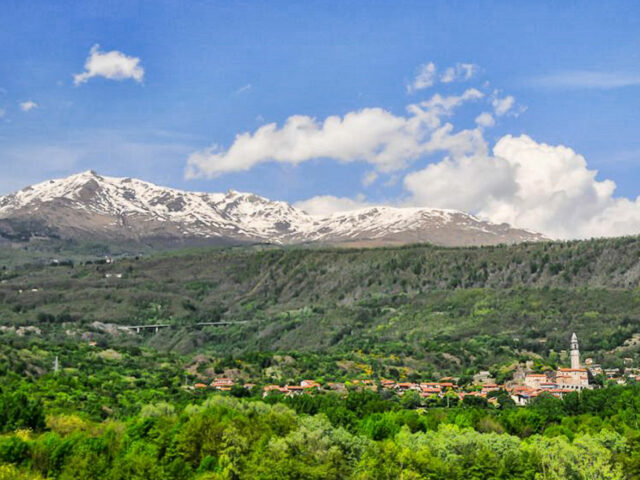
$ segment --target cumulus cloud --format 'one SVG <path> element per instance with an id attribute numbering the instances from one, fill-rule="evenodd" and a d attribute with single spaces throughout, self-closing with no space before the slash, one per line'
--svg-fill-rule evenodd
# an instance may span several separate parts
<path id="1" fill-rule="evenodd" d="M 19 104 L 20 108 L 23 112 L 28 112 L 34 109 L 38 108 L 38 104 L 34 101 L 28 100 L 29 101 L 22 102 Z"/>
<path id="2" fill-rule="evenodd" d="M 189 155 L 186 178 L 213 177 L 224 173 L 248 170 L 258 164 L 268 162 L 286 163 L 295 165 L 317 158 L 329 158 L 344 162 L 364 161 L 370 163 L 379 171 L 387 172 L 403 168 L 418 157 L 441 150 L 454 151 L 458 154 L 476 150 L 479 144 L 485 144 L 477 130 L 465 130 L 453 133 L 453 124 L 441 122 L 443 118 L 451 115 L 455 109 L 464 103 L 482 98 L 483 94 L 475 89 L 468 89 L 461 95 L 448 96 L 434 95 L 431 99 L 407 106 L 407 116 L 398 116 L 380 108 L 369 108 L 347 113 L 344 117 L 332 116 L 321 122 L 309 116 L 295 115 L 288 118 L 282 127 L 274 123 L 266 124 L 252 133 L 239 134 L 229 149 L 225 150 L 216 145 Z"/>
<path id="3" fill-rule="evenodd" d="M 470 211 L 497 223 L 505 223 L 542 232 L 557 238 L 585 238 L 595 236 L 611 236 L 640 233 L 640 198 L 634 200 L 614 197 L 615 183 L 610 180 L 597 180 L 597 171 L 589 169 L 585 158 L 566 146 L 553 146 L 537 142 L 525 135 L 517 137 L 508 135 L 497 141 L 492 153 L 448 158 L 405 176 L 404 186 L 411 194 L 410 204 L 452 208 Z M 459 184 L 464 188 L 451 188 Z"/>
<path id="4" fill-rule="evenodd" d="M 482 98 L 485 94 L 474 88 L 466 90 L 462 95 L 457 96 L 453 95 L 449 96 L 441 96 L 440 94 L 436 94 L 429 100 L 420 103 L 421 106 L 431 109 L 436 109 L 443 114 L 451 114 L 454 108 L 461 106 L 465 102 L 471 100 L 476 100 Z"/>
<path id="5" fill-rule="evenodd" d="M 436 65 L 432 62 L 420 66 L 417 74 L 412 81 L 407 86 L 407 92 L 410 93 L 429 88 L 436 84 L 438 81 L 442 83 L 450 83 L 458 81 L 467 81 L 476 75 L 479 70 L 477 65 L 470 63 L 458 63 L 453 66 L 446 68 L 439 76 Z"/>
<path id="6" fill-rule="evenodd" d="M 455 66 L 447 68 L 440 77 L 440 81 L 443 83 L 450 83 L 456 81 L 466 81 L 471 79 L 479 70 L 478 66 L 470 63 L 457 63 Z"/>
<path id="7" fill-rule="evenodd" d="M 492 105 L 494 109 L 495 114 L 500 117 L 506 114 L 512 109 L 515 104 L 515 98 L 510 95 L 503 98 L 500 98 L 496 96 L 492 99 Z"/>
<path id="8" fill-rule="evenodd" d="M 537 142 L 527 135 L 502 137 L 491 149 L 484 137 L 484 130 L 493 126 L 497 117 L 515 116 L 523 110 L 512 96 L 495 91 L 487 97 L 479 90 L 471 88 L 458 95 L 432 95 L 429 99 L 408 105 L 404 114 L 398 115 L 380 108 L 367 108 L 320 120 L 304 115 L 292 115 L 283 124 L 269 123 L 254 131 L 240 134 L 227 149 L 215 145 L 189 155 L 186 178 L 213 177 L 230 172 L 246 171 L 259 164 L 272 162 L 296 165 L 313 159 L 326 158 L 342 162 L 363 162 L 371 165 L 360 181 L 366 187 L 377 181 L 380 173 L 393 174 L 380 186 L 391 186 L 402 180 L 403 192 L 392 202 L 397 205 L 451 208 L 470 212 L 490 221 L 538 231 L 556 238 L 582 238 L 640 233 L 640 200 L 615 197 L 616 184 L 611 180 L 598 178 L 597 171 L 590 169 L 585 158 L 569 147 Z M 298 202 L 296 206 L 315 216 L 361 208 L 372 205 L 362 194 L 353 198 L 325 195 Z M 484 107 L 475 118 L 476 128 L 456 130 L 450 119 L 461 105 L 481 100 Z M 427 67 L 423 79 L 411 86 L 420 89 L 430 82 L 449 80 L 447 70 L 438 78 L 435 67 Z M 443 154 L 439 160 L 408 173 L 404 170 L 417 160 L 434 153 Z"/>
<path id="9" fill-rule="evenodd" d="M 491 113 L 487 112 L 482 112 L 481 114 L 477 116 L 475 120 L 476 124 L 480 126 L 480 127 L 489 128 L 494 126 L 495 124 L 495 120 Z"/>
<path id="10" fill-rule="evenodd" d="M 74 84 L 79 85 L 86 82 L 91 78 L 98 76 L 113 80 L 119 80 L 132 79 L 139 83 L 142 82 L 144 75 L 144 70 L 140 63 L 140 59 L 136 57 L 128 56 L 121 52 L 115 50 L 107 52 L 101 52 L 97 44 L 90 49 L 90 54 L 85 63 L 85 71 L 74 75 Z"/>
<path id="11" fill-rule="evenodd" d="M 328 215 L 336 213 L 354 210 L 370 206 L 365 200 L 364 195 L 360 194 L 353 199 L 346 197 L 339 197 L 328 195 L 313 197 L 307 200 L 295 203 L 294 206 L 302 210 L 311 215 Z"/>
<path id="12" fill-rule="evenodd" d="M 412 82 L 407 87 L 407 92 L 410 93 L 420 90 L 428 88 L 434 85 L 436 78 L 436 67 L 434 63 L 430 62 L 421 66 L 416 76 Z"/>
<path id="13" fill-rule="evenodd" d="M 449 208 L 470 212 L 495 223 L 503 223 L 544 233 L 554 238 L 566 239 L 640 234 L 640 197 L 633 199 L 615 197 L 615 183 L 609 179 L 597 179 L 597 171 L 589 169 L 584 157 L 566 146 L 540 143 L 525 135 L 516 137 L 508 135 L 500 139 L 490 152 L 479 149 L 471 154 L 458 155 L 452 154 L 420 170 L 409 173 L 404 178 L 403 186 L 408 196 L 394 200 L 395 205 Z M 373 205 L 361 194 L 354 198 L 318 196 L 295 205 L 313 215 L 323 215 L 357 209 Z"/>
<path id="14" fill-rule="evenodd" d="M 480 207 L 491 199 L 500 200 L 513 197 L 516 187 L 513 181 L 513 173 L 512 168 L 505 160 L 492 157 L 484 153 L 470 156 L 448 157 L 439 162 L 431 164 L 421 170 L 410 173 L 404 178 L 404 187 L 412 195 L 409 204 L 416 206 L 427 206 L 441 208 L 450 208 L 477 213 Z"/>

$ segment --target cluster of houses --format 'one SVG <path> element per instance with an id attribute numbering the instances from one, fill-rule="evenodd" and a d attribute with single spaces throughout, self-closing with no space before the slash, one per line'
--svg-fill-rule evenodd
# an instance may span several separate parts
<path id="1" fill-rule="evenodd" d="M 582 367 L 580 363 L 580 357 L 578 341 L 574 332 L 571 339 L 571 348 L 570 352 L 571 364 L 571 368 L 560 368 L 555 371 L 548 371 L 544 373 L 527 373 L 522 381 L 510 386 L 509 392 L 512 398 L 517 405 L 526 405 L 534 398 L 542 394 L 550 394 L 559 398 L 569 393 L 586 389 L 591 389 L 595 387 L 590 381 L 590 373 L 588 369 Z"/>
<path id="2" fill-rule="evenodd" d="M 585 364 L 590 374 L 595 377 L 596 376 L 603 375 L 609 381 L 622 385 L 626 384 L 630 381 L 640 382 L 640 369 L 631 367 L 633 360 L 632 358 L 624 358 L 625 367 L 623 369 L 617 368 L 602 368 L 602 366 L 593 362 L 592 358 L 585 359 Z"/>
<path id="3" fill-rule="evenodd" d="M 446 378 L 438 382 L 424 382 L 418 383 L 400 382 L 384 379 L 377 383 L 372 380 L 355 380 L 346 384 L 341 382 L 330 382 L 324 385 L 312 380 L 304 380 L 298 385 L 266 385 L 261 388 L 263 397 L 274 394 L 280 394 L 291 397 L 307 393 L 325 391 L 346 392 L 350 387 L 356 389 L 376 391 L 380 389 L 394 392 L 401 396 L 410 391 L 415 391 L 422 399 L 455 398 L 462 400 L 467 396 L 484 398 L 491 402 L 497 401 L 489 393 L 501 390 L 509 392 L 517 405 L 526 405 L 528 401 L 544 391 L 556 396 L 560 396 L 574 390 L 541 387 L 511 386 L 490 383 L 486 383 L 468 390 L 461 389 L 457 384 Z M 203 383 L 196 383 L 192 388 L 196 390 L 214 390 L 222 392 L 229 392 L 236 385 L 248 389 L 254 389 L 255 383 L 236 384 L 232 378 L 217 378 L 209 384 Z"/>
<path id="4" fill-rule="evenodd" d="M 516 405 L 523 406 L 540 395 L 547 394 L 560 398 L 569 393 L 594 388 L 592 381 L 593 376 L 603 373 L 618 383 L 626 383 L 625 377 L 620 377 L 618 368 L 603 370 L 588 358 L 586 362 L 589 368 L 583 368 L 580 363 L 580 355 L 577 337 L 574 332 L 571 339 L 571 367 L 543 373 L 526 373 L 507 384 L 495 384 L 487 372 L 480 372 L 476 379 L 476 385 L 467 389 L 461 389 L 456 383 L 456 378 L 446 377 L 437 382 L 423 382 L 419 383 L 405 382 L 383 379 L 377 382 L 370 379 L 356 380 L 346 383 L 330 382 L 323 385 L 313 380 L 304 380 L 298 385 L 267 385 L 262 388 L 262 395 L 265 396 L 276 393 L 288 396 L 292 396 L 319 391 L 327 391 L 346 392 L 349 388 L 375 391 L 382 390 L 393 391 L 400 395 L 410 391 L 417 392 L 422 399 L 455 398 L 462 400 L 467 396 L 483 398 L 492 403 L 498 402 L 492 392 L 503 390 L 508 393 Z M 197 383 L 191 388 L 198 389 L 213 389 L 219 391 L 230 391 L 236 384 L 232 378 L 217 378 L 209 384 Z M 255 388 L 256 384 L 246 383 L 240 386 L 249 389 Z M 635 379 L 640 381 L 640 375 L 630 374 Z"/>
<path id="5" fill-rule="evenodd" d="M 322 385 L 316 381 L 310 380 L 304 380 L 298 385 L 287 385 L 283 386 L 275 385 L 267 385 L 263 387 L 263 397 L 275 393 L 280 393 L 287 396 L 292 396 L 307 392 L 318 391 L 322 389 Z M 224 377 L 214 379 L 210 384 L 200 383 L 194 384 L 193 388 L 197 390 L 211 389 L 223 392 L 230 392 L 236 383 L 233 379 Z M 244 384 L 236 384 L 243 388 L 250 390 L 257 385 L 253 383 L 244 383 Z"/>

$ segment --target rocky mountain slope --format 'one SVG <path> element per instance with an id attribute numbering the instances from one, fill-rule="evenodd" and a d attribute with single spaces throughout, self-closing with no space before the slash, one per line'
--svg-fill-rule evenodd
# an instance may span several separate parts
<path id="1" fill-rule="evenodd" d="M 284 245 L 317 242 L 331 244 L 379 245 L 424 242 L 450 246 L 499 244 L 543 240 L 544 236 L 529 231 L 488 223 L 461 211 L 425 208 L 372 207 L 326 216 L 312 216 L 284 202 L 272 201 L 253 194 L 230 191 L 226 193 L 194 193 L 161 187 L 136 179 L 107 177 L 88 171 L 65 178 L 44 182 L 0 198 L 0 237 L 8 241 L 25 241 L 35 237 L 172 244 L 227 244 L 268 243 Z"/>

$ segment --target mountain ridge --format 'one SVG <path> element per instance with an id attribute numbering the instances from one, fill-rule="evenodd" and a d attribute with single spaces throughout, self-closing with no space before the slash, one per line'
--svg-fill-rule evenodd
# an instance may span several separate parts
<path id="1" fill-rule="evenodd" d="M 264 243 L 287 245 L 310 243 L 337 244 L 358 244 L 369 243 L 379 245 L 415 243 L 425 242 L 448 246 L 489 245 L 547 240 L 542 234 L 487 222 L 461 211 L 435 208 L 374 206 L 323 216 L 309 214 L 285 202 L 270 200 L 255 194 L 230 190 L 225 193 L 189 192 L 155 185 L 138 179 L 101 176 L 93 171 L 85 171 L 65 178 L 45 181 L 0 198 L 0 236 L 6 240 L 23 241 L 39 237 L 73 239 L 97 239 L 111 241 L 210 244 L 241 244 Z"/>

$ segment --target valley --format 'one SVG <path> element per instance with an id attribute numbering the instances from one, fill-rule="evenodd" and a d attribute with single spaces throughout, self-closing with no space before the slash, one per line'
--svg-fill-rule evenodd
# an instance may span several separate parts
<path id="1" fill-rule="evenodd" d="M 538 242 L 496 246 L 451 248 L 428 245 L 359 249 L 311 247 L 250 246 L 156 250 L 135 254 L 93 244 L 42 241 L 0 249 L 0 401 L 7 415 L 0 415 L 0 478 L 39 480 L 46 478 L 97 478 L 106 471 L 116 478 L 346 478 L 390 478 L 409 472 L 433 471 L 437 478 L 467 478 L 470 469 L 489 479 L 497 467 L 505 478 L 530 479 L 539 470 L 570 471 L 573 467 L 619 478 L 636 473 L 635 419 L 640 416 L 636 378 L 640 356 L 639 237 L 570 242 Z M 533 389 L 527 385 L 569 365 L 568 332 L 577 331 L 582 355 L 607 370 L 590 378 L 592 390 Z M 561 454 L 546 459 L 550 448 Z M 603 459 L 594 467 L 589 459 Z"/>

